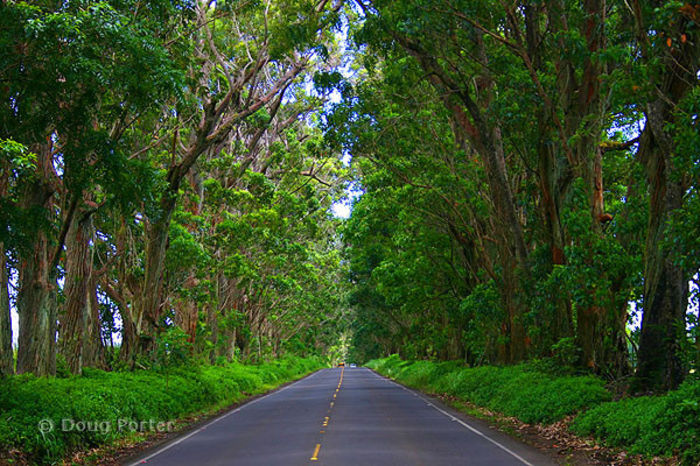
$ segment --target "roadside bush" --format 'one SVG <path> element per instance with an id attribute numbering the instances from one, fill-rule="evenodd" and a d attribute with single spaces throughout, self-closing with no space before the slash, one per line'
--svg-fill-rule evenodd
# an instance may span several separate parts
<path id="1" fill-rule="evenodd" d="M 487 366 L 468 368 L 456 362 L 402 361 L 395 356 L 386 359 L 371 361 L 368 365 L 381 373 L 407 385 L 434 393 L 444 393 L 492 410 L 517 418 L 526 423 L 552 423 L 568 415 L 610 399 L 611 395 L 605 388 L 602 380 L 589 376 L 556 376 L 536 370 L 527 365 L 501 367 Z"/>
<path id="2" fill-rule="evenodd" d="M 625 447 L 632 453 L 666 456 L 678 454 L 686 464 L 696 464 L 700 457 L 700 381 L 687 381 L 677 390 L 661 396 L 647 396 L 606 403 L 597 406 L 577 417 L 572 425 L 572 430 L 579 435 L 592 435 L 611 446 Z"/>
<path id="3" fill-rule="evenodd" d="M 57 461 L 72 451 L 96 447 L 131 433 L 117 428 L 119 422 L 144 421 L 166 422 L 206 410 L 216 409 L 239 401 L 247 396 L 263 392 L 283 382 L 296 378 L 321 367 L 320 360 L 289 357 L 252 367 L 236 363 L 223 366 L 179 367 L 168 371 L 167 378 L 161 371 L 109 372 L 86 368 L 83 375 L 63 378 L 37 378 L 29 374 L 0 379 L 0 450 L 17 449 L 31 456 L 34 461 L 42 463 Z M 110 429 L 97 428 L 64 432 L 61 427 L 64 419 L 68 427 L 72 420 L 87 422 L 94 426 L 104 422 Z M 52 431 L 43 431 L 39 427 L 41 422 L 54 424 Z"/>

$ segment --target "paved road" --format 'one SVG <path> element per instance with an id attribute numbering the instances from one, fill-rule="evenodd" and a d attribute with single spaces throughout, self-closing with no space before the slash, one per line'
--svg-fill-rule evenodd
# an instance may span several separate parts
<path id="1" fill-rule="evenodd" d="M 488 428 L 474 426 L 458 414 L 416 393 L 362 368 L 325 369 L 269 395 L 252 401 L 214 420 L 195 431 L 145 454 L 133 464 L 164 465 L 258 465 L 262 466 L 315 464 L 335 466 L 382 465 L 447 465 L 542 465 L 553 464 L 549 459 L 531 448 Z"/>

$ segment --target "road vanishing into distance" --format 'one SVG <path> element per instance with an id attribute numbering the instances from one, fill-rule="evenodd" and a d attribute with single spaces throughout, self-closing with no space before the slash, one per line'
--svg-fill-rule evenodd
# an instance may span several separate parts
<path id="1" fill-rule="evenodd" d="M 386 379 L 365 368 L 336 368 L 321 370 L 297 382 L 241 406 L 168 443 L 155 448 L 126 463 L 170 466 L 179 465 L 254 465 L 263 466 L 286 465 L 394 465 L 398 466 L 421 465 L 437 466 L 474 465 L 547 465 L 555 463 L 536 450 L 496 431 L 475 423 L 435 401 Z"/>

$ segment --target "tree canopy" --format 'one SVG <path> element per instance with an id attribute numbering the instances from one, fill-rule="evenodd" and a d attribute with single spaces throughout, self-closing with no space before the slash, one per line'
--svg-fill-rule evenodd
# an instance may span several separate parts
<path id="1" fill-rule="evenodd" d="M 470 364 L 509 364 L 541 357 L 617 380 L 633 375 L 638 390 L 674 389 L 698 363 L 698 272 L 700 268 L 700 135 L 699 124 L 700 8 L 682 1 L 560 0 L 516 1 L 477 0 L 391 1 L 382 0 L 263 2 L 160 0 L 95 1 L 4 1 L 0 7 L 0 218 L 0 374 L 78 372 L 84 367 L 137 368 L 155 364 L 172 352 L 210 363 L 232 360 L 260 361 L 285 353 L 342 355 L 349 341 L 351 358 L 361 361 L 394 353 L 413 358 L 461 359 Z M 333 216 L 333 204 L 354 196 L 349 220 Z"/>

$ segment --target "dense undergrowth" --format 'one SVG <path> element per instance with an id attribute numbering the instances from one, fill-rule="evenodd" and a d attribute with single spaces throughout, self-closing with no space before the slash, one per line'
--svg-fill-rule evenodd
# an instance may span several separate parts
<path id="1" fill-rule="evenodd" d="M 678 454 L 686 464 L 697 465 L 700 460 L 700 381 L 687 381 L 676 390 L 661 396 L 644 396 L 601 404 L 577 416 L 572 425 L 572 430 L 577 434 L 594 436 L 605 441 L 608 445 L 627 449 L 631 453 L 650 455 L 668 456 Z"/>
<path id="2" fill-rule="evenodd" d="M 31 375 L 16 376 L 0 380 L 0 451 L 19 450 L 33 462 L 48 463 L 58 460 L 72 452 L 108 444 L 137 430 L 158 430 L 156 423 L 169 421 L 232 404 L 318 369 L 323 365 L 318 359 L 290 357 L 259 365 L 245 365 L 234 363 L 221 366 L 208 366 L 171 369 L 167 374 L 160 371 L 108 372 L 86 368 L 83 375 L 65 378 L 38 378 Z"/>
<path id="3" fill-rule="evenodd" d="M 370 361 L 367 366 L 386 376 L 412 387 L 431 393 L 449 395 L 505 415 L 515 417 L 524 422 L 548 424 L 558 421 L 569 415 L 575 415 L 570 430 L 579 435 L 592 435 L 609 446 L 620 447 L 634 453 L 650 456 L 678 456 L 687 464 L 696 464 L 700 457 L 700 381 L 688 381 L 677 390 L 661 396 L 648 396 L 611 401 L 613 395 L 605 388 L 603 380 L 590 376 L 552 374 L 531 363 L 504 367 L 487 366 L 470 368 L 456 362 L 403 361 L 395 355 L 388 358 Z"/>

